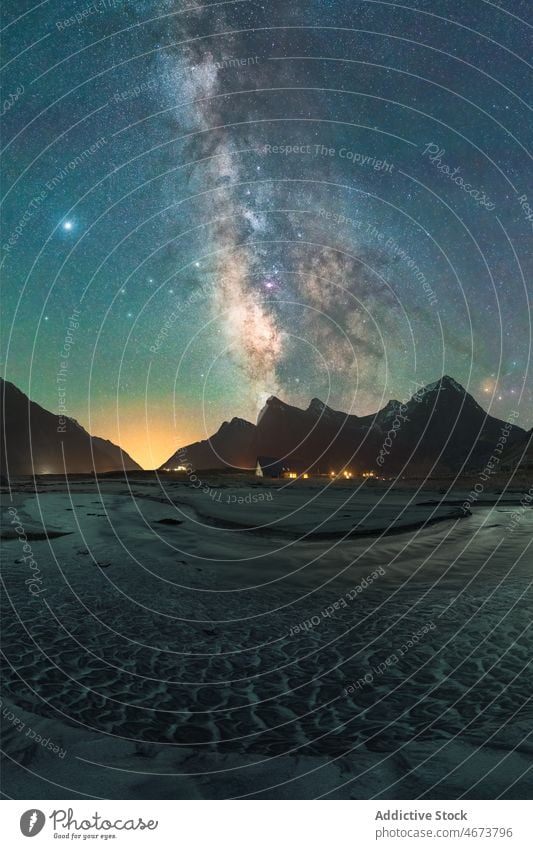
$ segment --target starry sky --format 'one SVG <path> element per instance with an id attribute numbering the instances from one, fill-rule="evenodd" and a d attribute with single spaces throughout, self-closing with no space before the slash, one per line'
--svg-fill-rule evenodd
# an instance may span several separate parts
<path id="1" fill-rule="evenodd" d="M 533 426 L 531 363 L 531 234 L 533 219 L 531 168 L 531 4 L 525 0 L 411 0 L 403 4 L 373 0 L 240 0 L 192 5 L 184 0 L 5 1 L 3 14 L 2 143 L 2 366 L 4 376 L 53 413 L 58 409 L 58 373 L 63 373 L 67 411 L 93 434 L 113 439 L 147 469 L 160 464 L 179 446 L 208 435 L 235 414 L 253 421 L 271 393 L 301 407 L 317 396 L 335 408 L 363 415 L 377 410 L 391 398 L 404 399 L 444 373 L 452 375 L 492 414 L 503 419 L 517 409 L 522 427 Z"/>

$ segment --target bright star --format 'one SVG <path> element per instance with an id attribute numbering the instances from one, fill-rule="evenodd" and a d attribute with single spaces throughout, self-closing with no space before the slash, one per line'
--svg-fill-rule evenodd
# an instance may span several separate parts
<path id="1" fill-rule="evenodd" d="M 62 228 L 66 231 L 70 231 L 72 230 L 74 226 L 73 222 L 69 220 L 65 220 L 62 225 Z"/>

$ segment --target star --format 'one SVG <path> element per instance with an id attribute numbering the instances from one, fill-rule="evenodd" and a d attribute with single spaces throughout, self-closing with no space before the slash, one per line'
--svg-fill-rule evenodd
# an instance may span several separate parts
<path id="1" fill-rule="evenodd" d="M 518 401 L 526 430 L 533 425 L 533 394 L 530 371 L 530 305 L 520 272 L 529 259 L 525 239 L 533 197 L 526 184 L 524 84 L 520 58 L 526 49 L 525 26 L 488 1 L 475 12 L 461 0 L 447 0 L 446 8 L 468 26 L 444 25 L 438 17 L 420 12 L 388 19 L 387 3 L 359 3 L 361 52 L 373 52 L 375 64 L 353 60 L 354 0 L 318 0 L 312 4 L 222 3 L 216 27 L 209 6 L 194 6 L 193 14 L 163 16 L 156 27 L 135 27 L 135 53 L 146 57 L 141 84 L 136 63 L 122 63 L 112 106 L 57 137 L 69 124 L 70 99 L 62 99 L 64 80 L 51 69 L 63 66 L 65 38 L 48 39 L 44 79 L 5 116 L 20 133 L 11 142 L 9 167 L 20 191 L 10 193 L 0 250 L 11 277 L 6 311 L 17 318 L 19 358 L 10 357 L 5 369 L 16 384 L 25 385 L 39 318 L 46 324 L 42 368 L 53 368 L 71 308 L 81 309 L 80 331 L 75 330 L 80 380 L 71 384 L 72 413 L 81 412 L 89 378 L 99 410 L 114 402 L 110 375 L 121 366 L 123 337 L 135 317 L 136 345 L 123 361 L 131 386 L 130 409 L 144 409 L 144 350 L 161 347 L 172 362 L 191 341 L 175 384 L 163 356 L 153 366 L 162 407 L 170 407 L 176 390 L 190 426 L 187 441 L 204 436 L 198 370 L 218 356 L 216 375 L 205 388 L 214 428 L 233 414 L 254 418 L 256 400 L 263 391 L 296 402 L 304 386 L 318 398 L 327 373 L 333 407 L 344 409 L 358 386 L 354 410 L 362 414 L 378 410 L 383 392 L 398 398 L 410 378 L 415 352 L 422 386 L 442 375 L 441 335 L 447 370 L 487 409 L 494 401 L 502 419 Z M 89 27 L 67 27 L 82 49 L 97 39 L 103 67 L 114 65 L 107 15 L 92 15 Z M 83 61 L 76 72 L 76 116 L 88 115 L 100 101 L 99 77 L 85 76 Z M 127 312 L 115 303 L 115 333 L 106 336 L 106 357 L 91 373 L 93 330 L 102 324 L 117 293 Z M 27 14 L 9 26 L 22 47 L 35 41 L 37 20 Z M 467 133 L 451 123 L 453 93 L 470 98 Z M 58 120 L 38 120 L 42 156 L 29 167 L 35 119 L 51 102 Z M 231 59 L 223 60 L 222 44 L 203 41 L 211 26 L 231 33 Z M 412 73 L 421 59 L 430 61 L 429 79 L 447 83 L 449 94 L 423 83 Z M 51 408 L 57 401 L 48 380 L 39 386 L 40 400 Z M 37 21 L 56 31 L 55 16 L 43 3 Z M 25 275 L 37 259 L 39 285 L 25 288 Z M 438 44 L 439 50 L 421 51 L 411 39 L 415 19 L 419 43 Z M 506 155 L 497 164 L 484 154 L 506 144 Z M 500 29 L 505 35 L 505 50 L 486 36 Z M 23 290 L 29 306 L 20 318 L 16 305 Z M 155 91 L 163 110 L 144 109 Z M 328 156 L 297 155 L 318 145 Z M 373 35 L 386 19 L 391 38 Z M 157 175 L 173 175 L 149 182 L 147 191 L 131 191 Z M 4 70 L 15 86 L 15 60 Z M 181 107 L 174 112 L 177 91 L 185 85 Z M 188 46 L 178 52 L 163 47 L 174 41 Z M 513 135 L 496 119 L 506 112 Z M 489 67 L 493 58 L 494 78 L 475 70 Z M 246 77 L 238 81 L 234 68 L 246 66 Z M 312 30 L 298 30 L 310 13 Z M 105 436 L 117 436 L 106 421 Z M 267 25 L 280 24 L 273 37 Z M 66 256 L 52 256 L 59 245 Z"/>

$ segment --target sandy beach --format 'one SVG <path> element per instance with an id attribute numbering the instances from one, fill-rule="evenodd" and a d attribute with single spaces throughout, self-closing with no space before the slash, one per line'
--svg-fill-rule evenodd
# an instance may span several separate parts
<path id="1" fill-rule="evenodd" d="M 531 621 L 531 547 L 533 516 L 519 485 L 498 494 L 484 492 L 468 512 L 462 508 L 468 488 L 443 495 L 438 489 L 325 486 L 319 481 L 298 482 L 297 486 L 213 477 L 202 491 L 181 480 L 148 476 L 129 479 L 40 480 L 38 490 L 21 480 L 10 497 L 4 489 L 4 690 L 2 722 L 6 753 L 3 768 L 13 796 L 20 798 L 289 798 L 527 798 L 533 789 L 528 631 Z"/>

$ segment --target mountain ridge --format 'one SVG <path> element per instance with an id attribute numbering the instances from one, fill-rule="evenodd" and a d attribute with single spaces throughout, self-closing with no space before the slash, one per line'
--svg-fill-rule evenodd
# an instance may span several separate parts
<path id="1" fill-rule="evenodd" d="M 107 439 L 89 434 L 77 420 L 71 417 L 56 415 L 31 399 L 14 384 L 0 377 L 0 416 L 1 422 L 0 445 L 0 458 L 4 476 L 43 474 L 76 474 L 80 473 L 118 471 L 142 471 L 141 467 L 119 446 Z"/>
<path id="2" fill-rule="evenodd" d="M 407 469 L 409 473 L 454 472 L 478 467 L 496 446 L 506 423 L 489 414 L 453 377 L 446 374 L 439 379 L 419 388 L 405 404 L 393 398 L 375 413 L 360 416 L 332 409 L 319 398 L 313 398 L 305 409 L 293 406 L 273 395 L 269 397 L 259 415 L 256 425 L 243 419 L 234 418 L 210 437 L 179 449 L 161 465 L 162 469 L 175 468 L 178 453 L 195 469 L 237 468 L 253 470 L 258 456 L 276 457 L 312 470 L 324 472 L 330 469 L 349 467 L 395 474 Z M 526 436 L 525 430 L 514 424 L 505 440 L 509 448 L 519 444 Z M 393 444 L 388 451 L 387 439 Z"/>

